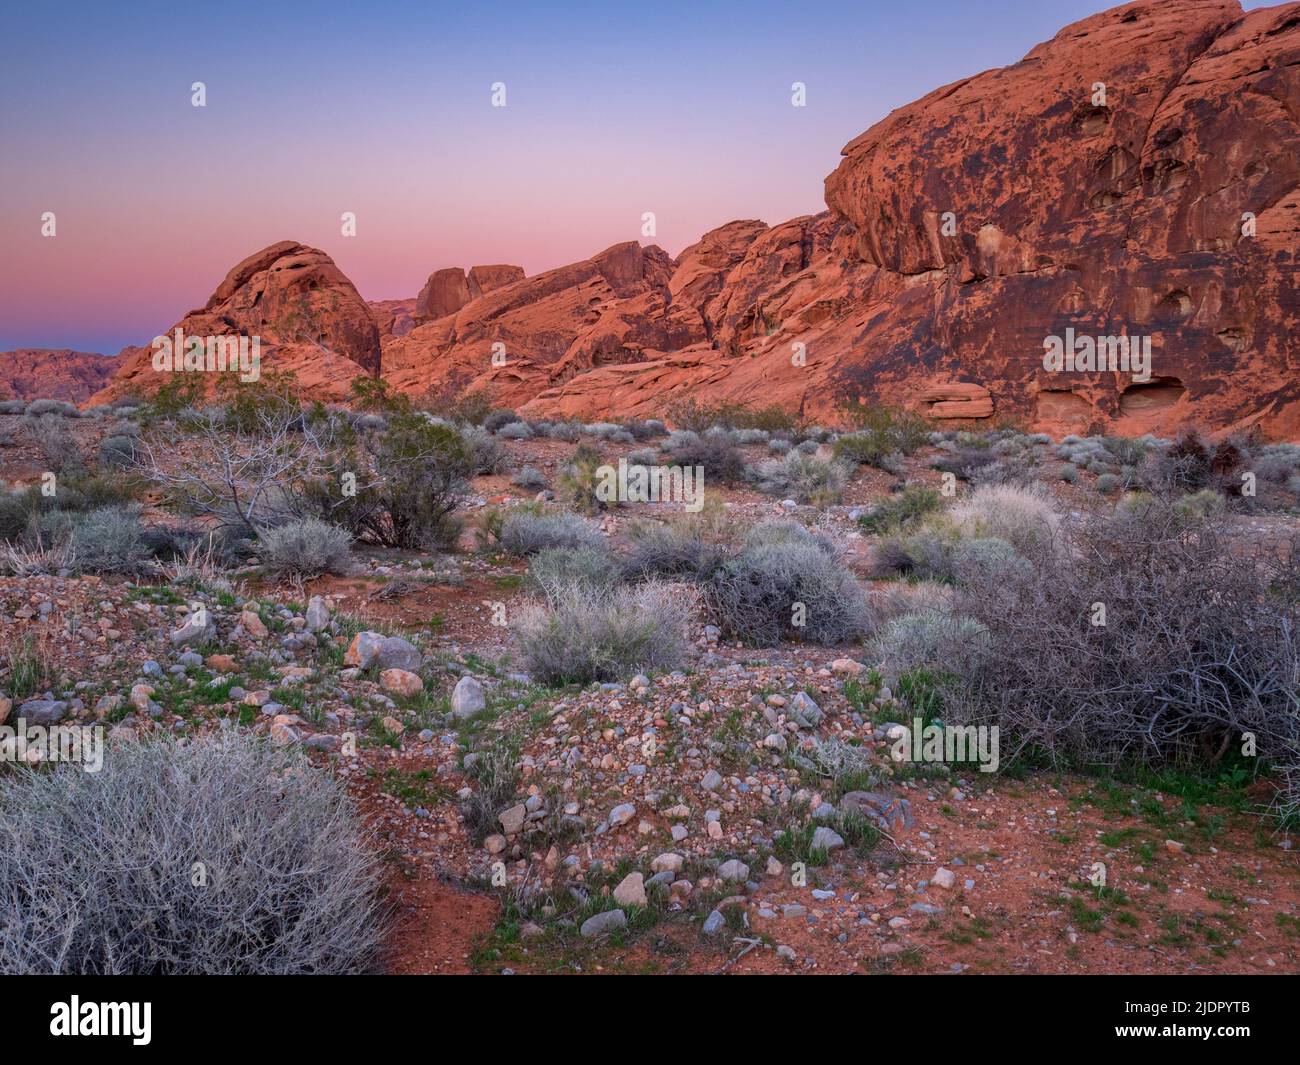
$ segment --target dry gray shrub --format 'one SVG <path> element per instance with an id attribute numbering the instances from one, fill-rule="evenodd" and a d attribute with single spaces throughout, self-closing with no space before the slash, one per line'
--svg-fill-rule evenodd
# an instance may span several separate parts
<path id="1" fill-rule="evenodd" d="M 342 786 L 295 754 L 233 732 L 188 742 L 169 740 L 110 747 L 98 774 L 68 764 L 53 770 L 19 768 L 0 776 L 0 971 L 12 974 L 234 974 L 353 973 L 376 968 L 385 933 L 380 870 Z"/>
<path id="2" fill-rule="evenodd" d="M 1076 530 L 1066 552 L 1043 545 L 1029 555 L 1030 569 L 968 574 L 954 609 L 977 620 L 986 630 L 977 656 L 946 664 L 951 675 L 948 709 L 960 722 L 1000 724 L 1004 748 L 1033 749 L 1066 764 L 1213 764 L 1242 745 L 1242 733 L 1254 734 L 1261 764 L 1284 764 L 1300 733 L 1300 544 L 1264 546 L 1229 540 L 1217 517 L 1197 518 L 1158 500 L 1089 522 Z M 1096 603 L 1105 607 L 1105 624 L 1097 625 Z"/>
<path id="3" fill-rule="evenodd" d="M 727 636 L 751 645 L 773 646 L 785 639 L 832 645 L 862 638 L 875 627 L 864 589 L 838 558 L 815 543 L 791 541 L 758 543 L 714 568 L 701 583 L 704 600 L 712 617 Z"/>
<path id="4" fill-rule="evenodd" d="M 502 521 L 498 538 L 503 549 L 518 556 L 528 556 L 547 548 L 564 547 L 574 548 L 579 547 L 603 548 L 606 542 L 597 525 L 569 512 L 543 513 L 519 506 L 507 512 Z"/>
<path id="5" fill-rule="evenodd" d="M 517 613 L 512 629 L 526 668 L 543 684 L 624 680 L 638 670 L 675 669 L 684 656 L 693 597 L 685 587 L 651 583 L 599 591 L 577 581 L 568 587 L 548 589 L 549 605 L 529 605 Z"/>
<path id="6" fill-rule="evenodd" d="M 344 576 L 349 570 L 351 536 L 346 530 L 315 518 L 308 518 L 289 522 L 276 528 L 260 530 L 258 541 L 258 549 L 266 572 L 274 576 L 311 578 L 327 573 Z"/>

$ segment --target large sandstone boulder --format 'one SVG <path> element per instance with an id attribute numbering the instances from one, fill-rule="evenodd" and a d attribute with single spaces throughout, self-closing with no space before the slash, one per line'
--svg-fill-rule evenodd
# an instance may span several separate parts
<path id="1" fill-rule="evenodd" d="M 178 328 L 188 337 L 243 336 L 260 338 L 261 373 L 276 370 L 295 374 L 306 392 L 321 397 L 343 397 L 353 377 L 379 375 L 381 362 L 380 334 L 370 309 L 353 285 L 325 252 L 295 242 L 282 240 L 250 256 L 232 269 L 203 307 L 192 311 L 161 335 L 173 335 Z M 120 367 L 106 388 L 91 399 L 92 405 L 130 394 L 149 395 L 169 377 L 154 370 L 152 346 L 123 349 Z"/>

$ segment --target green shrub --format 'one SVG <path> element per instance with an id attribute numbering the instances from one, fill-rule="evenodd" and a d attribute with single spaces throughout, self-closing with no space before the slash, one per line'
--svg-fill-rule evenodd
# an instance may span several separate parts
<path id="1" fill-rule="evenodd" d="M 896 530 L 940 509 L 942 505 L 939 493 L 933 489 L 923 485 L 909 484 L 897 495 L 880 504 L 858 519 L 862 528 L 868 532 L 879 533 Z"/>

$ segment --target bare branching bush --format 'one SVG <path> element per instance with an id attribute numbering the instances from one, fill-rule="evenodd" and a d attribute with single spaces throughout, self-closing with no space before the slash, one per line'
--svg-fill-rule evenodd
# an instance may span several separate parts
<path id="1" fill-rule="evenodd" d="M 1242 747 L 1244 733 L 1253 736 L 1262 764 L 1281 762 L 1296 743 L 1300 709 L 1300 558 L 1295 544 L 1266 548 L 1228 539 L 1215 518 L 1199 519 L 1155 499 L 1078 527 L 1065 550 L 1029 546 L 1029 570 L 969 575 L 954 610 L 978 622 L 984 629 L 977 655 L 939 663 L 950 674 L 949 711 L 962 722 L 1000 724 L 1006 746 L 1042 752 L 1054 761 L 1079 764 L 1215 762 Z"/>
<path id="2" fill-rule="evenodd" d="M 565 589 L 553 588 L 548 591 L 549 605 L 529 605 L 517 613 L 512 629 L 527 670 L 543 684 L 624 680 L 639 670 L 677 668 L 684 654 L 693 598 L 685 588 L 654 583 L 598 591 L 579 582 Z"/>
<path id="3" fill-rule="evenodd" d="M 263 530 L 259 533 L 258 548 L 266 572 L 277 577 L 310 579 L 325 574 L 344 575 L 349 572 L 351 536 L 346 530 L 315 518 L 290 521 L 278 527 Z"/>
<path id="4" fill-rule="evenodd" d="M 237 974 L 352 973 L 376 969 L 386 928 L 380 895 L 381 871 L 343 788 L 300 756 L 233 733 L 186 742 L 167 740 L 110 747 L 98 774 L 68 765 L 53 771 L 22 769 L 0 775 L 0 971 L 12 974 Z"/>
<path id="5" fill-rule="evenodd" d="M 791 541 L 762 543 L 745 548 L 740 554 L 714 568 L 701 585 L 706 608 L 725 635 L 751 645 L 772 646 L 786 639 L 834 645 L 861 638 L 875 627 L 864 589 L 835 555 L 812 543 Z"/>
<path id="6" fill-rule="evenodd" d="M 217 523 L 248 537 L 256 529 L 270 527 L 317 512 L 317 504 L 308 494 L 309 487 L 326 479 L 337 480 L 344 468 L 338 461 L 337 423 L 329 419 L 307 419 L 295 398 L 275 393 L 234 417 L 222 408 L 209 408 L 189 419 L 182 434 L 167 421 L 153 423 L 139 441 L 134 468 L 184 512 L 215 519 Z"/>
<path id="7" fill-rule="evenodd" d="M 74 472 L 83 468 L 83 457 L 67 418 L 54 412 L 37 415 L 28 415 L 25 424 L 27 433 L 40 454 L 47 468 L 59 475 Z"/>

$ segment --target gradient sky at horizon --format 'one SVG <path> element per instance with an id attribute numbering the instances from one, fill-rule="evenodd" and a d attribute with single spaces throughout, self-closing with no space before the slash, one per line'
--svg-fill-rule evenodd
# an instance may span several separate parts
<path id="1" fill-rule="evenodd" d="M 732 218 L 760 218 L 770 224 L 823 209 L 822 186 L 843 145 L 892 110 L 958 78 L 1013 62 L 1068 23 L 1109 7 L 1103 0 L 867 0 L 813 3 L 656 3 L 648 9 L 610 3 L 288 4 L 63 3 L 53 0 L 0 13 L 0 348 L 45 347 L 111 352 L 149 339 L 204 302 L 234 263 L 276 240 L 294 239 L 326 250 L 369 300 L 414 297 L 431 271 L 444 266 L 515 262 L 532 275 L 639 236 L 643 211 L 656 212 L 656 242 L 673 254 Z M 207 108 L 190 106 L 193 81 L 207 83 Z M 57 213 L 58 236 L 39 235 L 43 211 Z M 357 237 L 340 236 L 343 211 L 357 212 Z M 490 85 L 507 84 L 507 108 L 490 106 Z M 793 81 L 807 83 L 807 107 L 790 106 Z"/>

